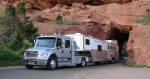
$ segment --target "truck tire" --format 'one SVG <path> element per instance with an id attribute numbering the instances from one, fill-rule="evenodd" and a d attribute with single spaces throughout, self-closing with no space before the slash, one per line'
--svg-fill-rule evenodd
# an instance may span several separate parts
<path id="1" fill-rule="evenodd" d="M 24 66 L 28 69 L 31 69 L 35 66 L 30 65 L 26 65 Z"/>
<path id="2" fill-rule="evenodd" d="M 52 57 L 54 56 L 50 57 L 49 61 L 48 59 L 48 64 L 47 65 L 49 70 L 53 70 L 57 68 L 57 61 L 56 57 Z"/>
<path id="3" fill-rule="evenodd" d="M 85 58 L 82 58 L 81 62 L 80 67 L 85 67 L 87 64 Z"/>

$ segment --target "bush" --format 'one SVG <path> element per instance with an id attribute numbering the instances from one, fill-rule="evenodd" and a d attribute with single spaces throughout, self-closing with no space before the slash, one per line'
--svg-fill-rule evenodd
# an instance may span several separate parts
<path id="1" fill-rule="evenodd" d="M 6 15 L 1 18 L 0 16 L 0 26 L 1 24 L 0 28 L 0 30 L 2 26 L 5 28 L 9 26 L 9 31 L 5 32 L 8 34 L 13 34 L 13 36 L 11 40 L 10 37 L 8 37 L 9 41 L 4 44 L 1 42 L 4 42 L 0 40 L 1 41 L 0 50 L 0 66 L 15 65 L 19 65 L 23 63 L 21 60 L 22 60 L 24 50 L 32 46 L 31 41 L 32 43 L 35 37 L 36 37 L 36 33 L 38 30 L 39 29 L 35 28 L 32 22 L 32 21 L 29 20 L 29 17 L 26 17 L 25 13 L 26 11 L 25 6 L 25 2 L 20 2 L 18 3 L 16 8 L 11 5 L 8 6 L 5 11 L 6 11 L 5 14 Z"/>
<path id="2" fill-rule="evenodd" d="M 60 15 L 59 14 L 56 18 L 56 24 L 63 24 L 62 16 Z"/>
<path id="3" fill-rule="evenodd" d="M 16 11 L 15 7 L 14 7 L 11 5 L 10 5 L 6 8 L 5 12 L 5 16 L 15 17 L 16 15 Z"/>
<path id="4" fill-rule="evenodd" d="M 17 50 L 13 50 L 10 48 L 9 48 L 5 45 L 1 45 L 0 48 L 0 66 L 8 66 L 19 65 L 23 65 L 23 61 L 22 58 L 23 54 L 23 50 L 21 49 Z"/>
<path id="5" fill-rule="evenodd" d="M 16 8 L 16 12 L 17 14 L 21 14 L 25 15 L 26 11 L 25 5 L 25 1 L 21 2 L 22 1 L 18 2 Z"/>
<path id="6" fill-rule="evenodd" d="M 69 25 L 78 25 L 80 24 L 76 21 L 66 21 L 68 22 L 64 22 L 64 24 Z"/>
<path id="7" fill-rule="evenodd" d="M 138 23 L 149 24 L 150 24 L 150 16 L 145 16 L 147 17 L 144 17 L 135 21 Z"/>
<path id="8" fill-rule="evenodd" d="M 6 59 L 11 61 L 14 60 L 19 59 L 19 57 L 13 52 L 16 52 L 6 47 L 2 47 L 0 50 L 0 61 L 5 60 L 6 60 Z"/>

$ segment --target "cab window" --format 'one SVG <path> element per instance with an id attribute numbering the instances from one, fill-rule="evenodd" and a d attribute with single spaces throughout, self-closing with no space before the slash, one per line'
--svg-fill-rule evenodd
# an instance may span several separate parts
<path id="1" fill-rule="evenodd" d="M 70 40 L 66 40 L 65 44 L 65 48 L 70 48 Z"/>
<path id="2" fill-rule="evenodd" d="M 57 39 L 57 46 L 56 44 L 57 47 L 61 47 L 62 44 L 61 39 Z"/>

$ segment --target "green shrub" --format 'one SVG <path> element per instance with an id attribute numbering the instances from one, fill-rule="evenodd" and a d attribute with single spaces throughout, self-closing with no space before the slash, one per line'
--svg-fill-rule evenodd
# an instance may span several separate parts
<path id="1" fill-rule="evenodd" d="M 80 24 L 76 21 L 67 21 L 65 22 L 64 23 L 64 24 L 69 25 L 78 25 Z"/>
<path id="2" fill-rule="evenodd" d="M 138 23 L 149 24 L 150 24 L 150 16 L 145 16 L 147 17 L 144 17 L 135 21 Z"/>
<path id="3" fill-rule="evenodd" d="M 35 37 L 36 37 L 36 33 L 38 30 L 39 29 L 35 28 L 32 22 L 32 21 L 29 20 L 29 17 L 26 17 L 25 13 L 26 11 L 25 6 L 25 2 L 20 2 L 18 3 L 16 8 L 11 5 L 8 6 L 5 11 L 5 16 L 1 17 L 0 18 L 0 29 L 8 27 L 8 30 L 10 30 L 5 32 L 9 34 L 13 34 L 12 40 L 11 38 L 8 42 L 7 41 L 4 45 L 3 43 L 4 42 L 0 40 L 1 41 L 0 50 L 0 66 L 16 65 L 20 65 L 23 64 L 22 59 L 24 50 L 32 46 L 31 41 L 32 43 Z M 9 36 L 8 39 L 10 38 Z"/>
<path id="4" fill-rule="evenodd" d="M 10 5 L 6 8 L 5 12 L 5 16 L 15 17 L 16 15 L 16 11 L 15 7 L 14 7 L 11 5 Z"/>
<path id="5" fill-rule="evenodd" d="M 62 16 L 60 15 L 59 14 L 56 18 L 56 24 L 63 24 Z"/>
<path id="6" fill-rule="evenodd" d="M 25 1 L 21 2 L 22 1 L 18 2 L 16 8 L 16 12 L 17 14 L 21 14 L 25 15 L 26 11 L 25 5 Z"/>
<path id="7" fill-rule="evenodd" d="M 0 50 L 0 60 L 10 60 L 10 61 L 18 59 L 18 56 L 14 54 L 16 53 L 13 52 L 16 52 L 8 48 L 4 47 L 3 46 Z"/>
<path id="8" fill-rule="evenodd" d="M 24 64 L 22 60 L 17 60 L 13 61 L 3 60 L 5 61 L 0 61 L 0 67 L 10 66 L 14 66 L 23 65 Z"/>
<path id="9" fill-rule="evenodd" d="M 20 50 L 18 49 L 22 49 L 20 47 L 20 43 L 19 45 L 16 39 L 12 39 L 11 41 L 6 44 L 5 43 L 5 47 L 6 47 L 15 51 Z"/>

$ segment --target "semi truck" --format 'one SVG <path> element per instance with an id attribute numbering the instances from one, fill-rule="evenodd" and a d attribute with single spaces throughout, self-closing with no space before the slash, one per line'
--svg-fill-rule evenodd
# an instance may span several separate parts
<path id="1" fill-rule="evenodd" d="M 24 60 L 25 66 L 27 69 L 31 69 L 35 66 L 45 66 L 49 69 L 52 70 L 62 66 L 79 66 L 84 67 L 88 64 L 87 63 L 96 63 L 107 61 L 115 63 L 119 58 L 119 47 L 117 41 L 118 40 L 100 40 L 95 38 L 91 36 L 87 36 L 80 33 L 74 33 L 76 34 L 60 35 L 42 35 L 36 38 L 35 40 L 34 47 L 32 48 L 27 49 L 24 54 Z"/>

